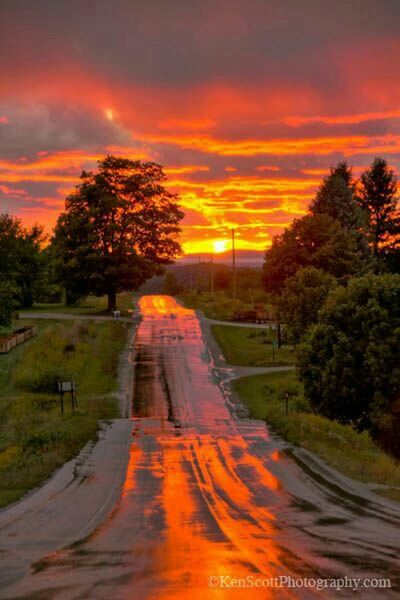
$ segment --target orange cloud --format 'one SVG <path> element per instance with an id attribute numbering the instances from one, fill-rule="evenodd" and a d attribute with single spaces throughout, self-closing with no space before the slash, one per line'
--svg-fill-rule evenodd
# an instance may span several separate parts
<path id="1" fill-rule="evenodd" d="M 311 116 L 307 117 L 295 116 L 287 117 L 283 119 L 283 123 L 295 127 L 311 123 L 322 123 L 334 125 L 341 124 L 359 124 L 365 122 L 376 120 L 383 120 L 400 118 L 400 110 L 392 111 L 372 112 L 348 115 L 318 116 Z"/>
<path id="2" fill-rule="evenodd" d="M 17 208 L 26 220 L 33 219 L 53 224 L 62 205 L 62 200 L 78 181 L 81 168 L 91 168 L 108 152 L 128 157 L 156 161 L 167 165 L 168 185 L 180 193 L 182 206 L 191 216 L 183 224 L 182 238 L 185 249 L 211 249 L 213 240 L 225 238 L 230 227 L 239 228 L 238 247 L 263 249 L 279 231 L 295 217 L 303 213 L 322 177 L 329 173 L 329 166 L 344 156 L 362 155 L 364 165 L 376 154 L 393 155 L 400 154 L 400 138 L 394 124 L 390 134 L 377 135 L 375 126 L 368 132 L 368 122 L 400 118 L 400 111 L 395 108 L 400 87 L 385 85 L 383 75 L 376 75 L 381 84 L 377 92 L 375 76 L 358 78 L 357 69 L 348 67 L 346 62 L 341 71 L 349 86 L 357 80 L 350 96 L 365 101 L 358 114 L 350 114 L 344 107 L 341 114 L 335 114 L 336 103 L 331 102 L 323 90 L 282 77 L 249 85 L 242 82 L 228 83 L 215 79 L 182 86 L 145 85 L 116 79 L 112 81 L 83 65 L 73 64 L 35 69 L 34 64 L 30 73 L 7 69 L 1 74 L 0 91 L 3 98 L 19 98 L 34 103 L 57 103 L 79 107 L 119 126 L 127 134 L 120 144 L 91 146 L 83 142 L 76 149 L 47 152 L 43 146 L 34 159 L 6 160 L 5 155 L 0 158 L 0 192 L 18 206 L 24 191 L 24 183 L 51 183 L 56 191 L 51 205 L 46 191 L 39 199 L 43 206 Z M 308 126 L 316 123 L 332 125 L 332 135 L 313 134 L 317 128 Z M 260 133 L 259 123 L 266 123 L 272 127 Z M 305 127 L 301 131 L 287 130 L 282 126 Z M 347 135 L 338 127 L 339 136 L 334 128 L 345 124 Z M 105 107 L 112 107 L 112 113 L 105 115 Z M 0 123 L 7 123 L 7 117 L 0 117 Z M 10 118 L 8 129 L 14 125 Z"/>
<path id="3" fill-rule="evenodd" d="M 157 143 L 175 145 L 183 149 L 194 149 L 206 153 L 224 156 L 255 156 L 268 154 L 279 156 L 316 154 L 325 155 L 340 152 L 346 155 L 357 153 L 394 153 L 400 151 L 400 136 L 395 135 L 377 136 L 372 137 L 365 135 L 320 137 L 310 138 L 244 139 L 236 140 L 220 139 L 206 135 L 191 136 L 185 135 L 158 136 L 148 135 L 145 140 Z"/>

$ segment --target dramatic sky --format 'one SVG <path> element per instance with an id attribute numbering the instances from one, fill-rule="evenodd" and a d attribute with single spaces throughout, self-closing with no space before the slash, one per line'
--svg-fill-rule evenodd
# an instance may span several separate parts
<path id="1" fill-rule="evenodd" d="M 182 238 L 186 252 L 210 251 L 215 241 L 228 239 L 230 228 L 236 227 L 239 247 L 263 250 L 290 220 L 302 214 L 328 168 L 344 157 L 358 173 L 377 155 L 384 155 L 396 170 L 400 165 L 400 0 L 134 0 L 0 0 L 0 209 L 19 216 L 27 225 L 41 221 L 51 230 L 69 192 L 76 186 L 82 168 L 92 168 L 105 153 L 154 160 L 166 166 L 171 189 L 179 192 L 185 213 Z"/>

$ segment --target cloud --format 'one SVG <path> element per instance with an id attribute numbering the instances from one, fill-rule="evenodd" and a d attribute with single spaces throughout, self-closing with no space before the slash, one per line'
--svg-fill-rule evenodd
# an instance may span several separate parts
<path id="1" fill-rule="evenodd" d="M 287 223 L 304 212 L 322 177 L 329 172 L 329 167 L 345 157 L 354 166 L 357 176 L 376 154 L 387 156 L 396 170 L 400 165 L 400 3 L 396 0 L 350 0 L 345 3 L 322 3 L 318 0 L 269 2 L 265 0 L 202 0 L 184 1 L 95 0 L 62 2 L 13 0 L 2 10 L 0 66 L 0 207 L 9 207 L 27 221 L 43 220 L 50 229 L 63 205 L 64 198 L 78 182 L 81 169 L 90 169 L 108 152 L 165 164 L 169 187 L 179 193 L 186 213 L 182 237 L 186 249 L 211 249 L 213 239 L 227 237 L 230 227 L 236 226 L 241 247 L 262 249 Z"/>
<path id="2" fill-rule="evenodd" d="M 345 124 L 357 124 L 375 120 L 400 119 L 400 110 L 389 111 L 366 113 L 357 113 L 349 115 L 318 116 L 300 117 L 292 116 L 294 117 L 285 117 L 282 121 L 289 126 L 297 127 L 301 125 L 312 123 L 325 123 L 330 125 Z"/>

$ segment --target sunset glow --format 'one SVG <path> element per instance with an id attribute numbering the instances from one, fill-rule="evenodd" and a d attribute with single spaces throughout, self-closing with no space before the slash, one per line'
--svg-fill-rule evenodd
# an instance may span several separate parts
<path id="1" fill-rule="evenodd" d="M 397 19 L 385 4 L 378 6 L 367 0 L 368 10 L 355 12 L 352 3 L 331 7 L 328 27 L 325 7 L 316 4 L 299 30 L 299 4 L 289 0 L 281 6 L 250 0 L 250 5 L 221 3 L 217 15 L 207 2 L 195 3 L 183 11 L 174 4 L 168 12 L 128 4 L 113 13 L 109 3 L 99 2 L 94 29 L 91 11 L 78 5 L 45 1 L 29 15 L 29 28 L 25 27 L 26 13 L 21 3 L 10 4 L 0 23 L 4 57 L 0 87 L 0 208 L 19 216 L 27 225 L 40 221 L 51 231 L 68 193 L 77 185 L 81 169 L 91 169 L 107 153 L 143 160 L 153 160 L 164 165 L 170 189 L 180 195 L 183 210 L 182 243 L 185 252 L 218 252 L 233 226 L 237 231 L 237 247 L 262 250 L 295 218 L 302 215 L 328 169 L 343 158 L 353 165 L 356 176 L 377 155 L 384 155 L 396 171 L 400 164 L 400 61 L 400 39 Z M 170 39 L 179 39 L 179 56 L 171 50 Z M 115 27 L 108 27 L 111 18 Z"/>
<path id="2" fill-rule="evenodd" d="M 227 241 L 225 240 L 215 240 L 213 244 L 214 246 L 214 251 L 215 253 L 219 253 L 223 252 L 227 250 Z"/>
<path id="3" fill-rule="evenodd" d="M 106 109 L 105 112 L 105 114 L 107 118 L 109 121 L 113 121 L 114 119 L 114 111 L 111 109 Z"/>

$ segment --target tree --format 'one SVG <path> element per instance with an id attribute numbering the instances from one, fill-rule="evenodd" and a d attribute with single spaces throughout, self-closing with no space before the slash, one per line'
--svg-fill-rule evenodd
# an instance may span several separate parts
<path id="1" fill-rule="evenodd" d="M 43 229 L 36 224 L 31 230 L 24 229 L 19 219 L 3 213 L 0 217 L 0 280 L 9 283 L 13 290 L 13 298 L 17 306 L 28 307 L 32 305 L 36 298 L 40 286 L 43 273 L 43 260 L 41 247 L 44 241 Z"/>
<path id="2" fill-rule="evenodd" d="M 361 429 L 367 428 L 372 431 L 377 409 L 391 415 L 394 404 L 400 397 L 400 275 L 375 275 L 369 274 L 351 280 L 346 288 L 341 286 L 331 291 L 320 313 L 319 322 L 311 328 L 308 337 L 298 353 L 300 378 L 303 382 L 305 394 L 316 411 L 344 423 L 351 423 Z"/>
<path id="3" fill-rule="evenodd" d="M 57 279 L 57 272 L 58 264 L 55 252 L 54 245 L 50 244 L 43 248 L 41 255 L 43 268 L 36 297 L 36 302 L 47 303 L 62 303 L 64 299 L 65 293 L 64 288 L 61 283 Z"/>
<path id="4" fill-rule="evenodd" d="M 163 184 L 166 179 L 161 166 L 155 163 L 136 161 L 107 155 L 99 164 L 98 172 L 82 172 L 81 182 L 66 200 L 66 208 L 58 220 L 53 241 L 59 260 L 59 274 L 71 298 L 78 299 L 90 293 L 108 296 L 108 310 L 116 308 L 116 294 L 124 290 L 135 290 L 148 278 L 162 270 L 162 266 L 171 263 L 181 250 L 177 239 L 180 231 L 179 222 L 184 217 L 177 204 L 177 196 L 166 189 Z"/>
<path id="5" fill-rule="evenodd" d="M 358 232 L 342 227 L 338 220 L 324 213 L 307 215 L 294 221 L 281 235 L 274 237 L 271 248 L 266 251 L 265 262 L 263 268 L 263 280 L 265 289 L 270 293 L 278 294 L 282 291 L 285 281 L 296 273 L 298 269 L 310 266 L 326 271 L 341 282 L 345 281 L 352 275 L 363 273 L 370 267 L 370 255 L 368 247 L 364 239 Z"/>
<path id="6" fill-rule="evenodd" d="M 16 300 L 17 295 L 18 291 L 16 287 L 9 282 L 4 281 L 0 281 L 0 327 L 5 327 L 7 328 L 11 325 L 12 315 L 18 304 Z"/>
<path id="7" fill-rule="evenodd" d="M 318 314 L 330 290 L 336 285 L 336 281 L 334 277 L 322 270 L 312 267 L 300 268 L 292 277 L 286 280 L 282 293 L 279 298 L 277 305 L 280 316 L 287 328 L 289 335 L 297 342 L 303 337 L 309 327 L 317 321 Z"/>
<path id="8" fill-rule="evenodd" d="M 353 169 L 348 165 L 346 161 L 340 161 L 336 167 L 330 169 L 330 174 L 333 176 L 340 176 L 345 182 L 348 187 L 354 194 L 356 187 L 356 183 L 353 176 Z"/>
<path id="9" fill-rule="evenodd" d="M 227 290 L 231 287 L 232 283 L 232 274 L 230 270 L 225 268 L 226 269 L 221 268 L 216 271 L 214 278 L 214 283 L 216 290 Z"/>
<path id="10" fill-rule="evenodd" d="M 16 284 L 19 288 L 20 304 L 23 307 L 31 307 L 37 299 L 39 293 L 44 284 L 45 270 L 45 259 L 42 247 L 45 241 L 46 237 L 43 232 L 43 227 L 36 225 L 29 231 L 24 230 L 19 241 L 18 264 L 18 274 L 16 278 Z"/>
<path id="11" fill-rule="evenodd" d="M 395 250 L 400 250 L 400 218 L 397 191 L 397 179 L 392 169 L 388 167 L 386 160 L 376 157 L 370 168 L 362 174 L 358 200 L 361 206 L 368 214 L 368 230 L 374 256 L 379 258 Z"/>
<path id="12" fill-rule="evenodd" d="M 172 295 L 172 296 L 180 294 L 183 290 L 183 286 L 179 282 L 175 274 L 171 271 L 167 271 L 164 278 L 164 293 L 168 295 Z"/>
<path id="13" fill-rule="evenodd" d="M 355 185 L 352 174 L 352 169 L 348 167 L 347 162 L 340 162 L 336 168 L 331 169 L 330 175 L 325 178 L 316 195 L 315 199 L 310 206 L 310 210 L 312 214 L 326 214 L 335 219 L 345 228 L 356 231 L 362 227 L 363 223 L 363 213 L 356 201 L 355 196 Z"/>

